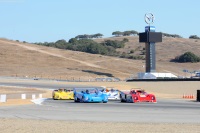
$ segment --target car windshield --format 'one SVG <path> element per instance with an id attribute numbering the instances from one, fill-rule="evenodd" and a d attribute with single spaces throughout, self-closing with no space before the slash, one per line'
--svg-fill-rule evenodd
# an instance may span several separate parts
<path id="1" fill-rule="evenodd" d="M 96 88 L 94 89 L 90 89 L 86 90 L 86 93 L 97 93 L 98 91 Z"/>
<path id="2" fill-rule="evenodd" d="M 105 88 L 98 88 L 98 91 L 103 92 L 105 91 Z"/>
<path id="3" fill-rule="evenodd" d="M 63 91 L 68 92 L 70 92 L 74 90 L 69 88 L 70 89 L 68 89 L 68 88 Z"/>
<path id="4" fill-rule="evenodd" d="M 87 93 L 94 93 L 99 91 L 95 88 L 75 88 L 74 91 L 79 92 L 85 92 L 85 94 L 87 90 Z"/>
<path id="5" fill-rule="evenodd" d="M 111 89 L 110 92 L 115 92 L 117 90 Z"/>
<path id="6" fill-rule="evenodd" d="M 137 90 L 137 93 L 141 95 L 143 95 L 148 94 L 143 90 Z"/>
<path id="7" fill-rule="evenodd" d="M 62 92 L 66 90 L 63 88 L 60 88 L 57 90 Z"/>

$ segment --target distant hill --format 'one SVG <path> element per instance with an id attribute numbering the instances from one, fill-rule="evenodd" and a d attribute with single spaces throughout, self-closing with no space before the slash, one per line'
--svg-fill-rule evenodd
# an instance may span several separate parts
<path id="1" fill-rule="evenodd" d="M 195 54 L 200 56 L 200 40 L 196 39 L 175 38 L 171 37 L 163 37 L 163 42 L 161 43 L 156 43 L 156 52 L 157 56 L 156 57 L 157 61 L 169 61 L 177 56 L 189 51 L 194 53 Z M 141 53 L 144 51 L 145 45 L 144 43 L 139 43 L 139 37 L 137 36 L 122 36 L 124 37 L 119 37 L 105 38 L 95 39 L 95 41 L 100 42 L 102 42 L 108 39 L 111 40 L 124 40 L 122 39 L 126 38 L 130 41 L 128 43 L 127 41 L 125 48 L 122 48 L 118 49 L 118 51 L 128 53 L 132 50 L 134 51 L 133 55 L 138 55 L 146 57 Z"/>
<path id="2" fill-rule="evenodd" d="M 136 76 L 138 72 L 145 72 L 144 64 L 145 66 L 145 60 L 136 60 L 113 57 L 74 51 L 64 50 L 48 47 L 31 44 L 17 42 L 4 39 L 0 39 L 0 56 L 1 54 L 0 63 L 0 76 L 16 76 L 36 77 L 64 79 L 86 79 L 100 77 L 117 77 L 123 79 L 130 77 L 132 75 Z M 183 70 L 186 69 L 190 71 L 199 70 L 200 63 L 180 63 L 170 62 L 170 60 L 181 54 L 185 52 L 190 51 L 196 54 L 196 55 L 200 55 L 200 41 L 195 39 L 172 38 L 164 37 L 162 43 L 156 43 L 156 58 L 157 62 L 156 64 L 158 72 L 171 72 L 175 74 L 175 75 L 184 76 Z M 121 39 L 126 38 L 130 41 L 126 43 L 125 48 L 116 49 L 119 51 L 128 53 L 133 50 L 131 54 L 145 56 L 141 54 L 145 45 L 138 42 L 138 36 L 131 36 L 131 37 L 119 37 L 105 38 L 95 39 L 95 41 L 100 42 L 107 39 L 112 40 L 123 40 Z M 186 76 L 191 76 L 187 72 Z"/>

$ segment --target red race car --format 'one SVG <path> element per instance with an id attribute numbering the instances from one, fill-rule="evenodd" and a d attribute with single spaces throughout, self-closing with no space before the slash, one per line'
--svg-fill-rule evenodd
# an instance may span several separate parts
<path id="1" fill-rule="evenodd" d="M 155 95 L 146 93 L 144 90 L 140 89 L 131 89 L 130 92 L 122 92 L 121 90 L 120 95 L 121 102 L 134 102 L 132 103 L 141 102 L 151 102 L 156 103 L 156 99 Z"/>

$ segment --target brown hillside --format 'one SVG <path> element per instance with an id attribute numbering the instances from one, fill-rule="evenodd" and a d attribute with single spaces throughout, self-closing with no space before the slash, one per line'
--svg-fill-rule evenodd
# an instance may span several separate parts
<path id="1" fill-rule="evenodd" d="M 134 74 L 135 77 L 138 72 L 144 72 L 145 70 L 144 66 L 146 61 L 142 60 L 132 60 L 106 56 L 83 53 L 84 52 L 78 52 L 67 50 L 63 50 L 54 48 L 22 43 L 7 40 L 3 39 L 0 39 L 0 56 L 1 54 L 0 63 L 0 76 L 19 76 L 38 77 L 51 78 L 74 79 L 86 79 L 98 77 L 117 77 L 123 79 L 127 78 Z M 200 63 L 175 63 L 168 61 L 176 56 L 188 51 L 194 52 L 195 54 L 200 55 L 200 42 L 196 40 L 183 39 L 169 38 L 163 38 L 163 42 L 157 44 L 156 48 L 157 52 L 157 64 L 156 62 L 158 72 L 171 72 L 177 75 L 182 76 L 186 75 L 182 71 L 183 69 L 187 69 L 191 71 L 195 70 L 199 70 Z M 125 49 L 119 49 L 119 51 L 128 51 L 131 49 L 135 49 L 139 47 L 139 45 L 141 49 L 144 47 L 144 44 L 138 44 L 138 37 L 125 37 L 129 39 L 129 41 L 125 47 Z M 111 39 L 124 39 L 119 37 L 120 38 L 108 38 Z M 97 39 L 98 43 L 104 39 Z M 191 76 L 188 73 L 187 76 Z"/>
<path id="2" fill-rule="evenodd" d="M 167 37 L 163 37 L 163 42 L 161 43 L 156 43 L 156 51 L 157 56 L 156 58 L 158 62 L 160 60 L 165 61 L 169 61 L 177 56 L 189 51 L 190 51 L 200 56 L 200 40 L 193 39 L 177 38 Z M 139 43 L 139 38 L 138 36 L 132 37 L 134 36 L 127 36 L 123 37 L 118 37 L 106 38 L 96 39 L 97 42 L 101 42 L 107 40 L 116 40 L 120 41 L 126 38 L 130 41 L 128 43 L 127 41 L 125 48 L 121 49 L 118 49 L 118 51 L 129 53 L 132 50 L 136 51 L 134 52 L 136 53 L 132 55 L 141 55 L 142 51 L 145 46 L 145 44 L 143 43 Z"/>

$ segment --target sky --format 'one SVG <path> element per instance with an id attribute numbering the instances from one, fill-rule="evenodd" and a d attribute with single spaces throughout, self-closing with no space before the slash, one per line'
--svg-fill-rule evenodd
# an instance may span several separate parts
<path id="1" fill-rule="evenodd" d="M 195 35 L 200 36 L 200 0 L 0 0 L 0 38 L 4 38 L 29 42 L 31 43 L 36 42 L 54 42 L 61 39 L 68 40 L 78 35 L 87 34 L 93 34 L 100 33 L 104 35 L 103 37 L 112 37 L 112 32 L 117 31 L 135 30 L 139 32 L 144 32 L 146 24 L 144 20 L 144 15 L 147 13 L 153 13 L 155 17 L 155 21 L 152 25 L 156 27 L 156 31 L 172 34 L 178 34 L 187 39 L 191 35 Z"/>

